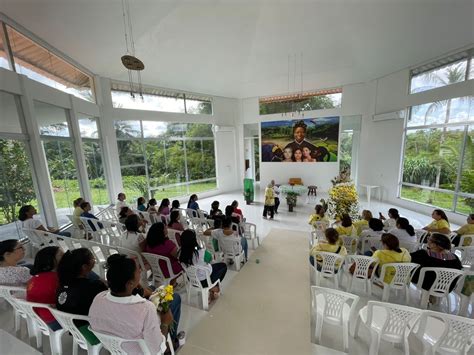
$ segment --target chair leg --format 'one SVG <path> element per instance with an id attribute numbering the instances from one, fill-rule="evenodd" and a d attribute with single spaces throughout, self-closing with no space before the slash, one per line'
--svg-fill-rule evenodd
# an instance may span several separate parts
<path id="1" fill-rule="evenodd" d="M 318 315 L 316 316 L 315 335 L 315 342 L 318 344 L 320 344 L 321 340 L 322 327 L 323 323 L 323 317 L 321 317 Z"/>
<path id="2" fill-rule="evenodd" d="M 92 346 L 93 345 L 88 344 L 88 355 L 99 355 L 102 347 L 102 345 L 100 344 Z"/>
<path id="3" fill-rule="evenodd" d="M 74 337 L 73 338 L 73 355 L 78 355 L 78 345 Z M 88 354 L 90 354 L 90 349 L 93 347 L 91 346 L 87 343 L 88 350 Z"/>
<path id="4" fill-rule="evenodd" d="M 429 296 L 429 292 L 422 290 L 422 294 L 420 304 L 420 308 L 423 309 L 427 309 L 428 307 Z"/>
<path id="5" fill-rule="evenodd" d="M 359 315 L 356 317 L 356 321 L 355 323 L 353 336 L 355 339 L 358 338 L 359 334 L 359 332 L 361 320 L 360 316 Z"/>
<path id="6" fill-rule="evenodd" d="M 344 322 L 343 325 L 343 339 L 344 351 L 347 352 L 348 352 L 349 346 L 349 322 Z"/>
<path id="7" fill-rule="evenodd" d="M 408 284 L 406 287 L 405 285 L 405 304 L 408 305 L 409 305 L 410 299 L 410 292 Z"/>
<path id="8" fill-rule="evenodd" d="M 371 297 L 372 293 L 372 284 L 371 279 L 367 279 L 366 281 L 367 289 L 367 293 L 368 297 Z"/>
<path id="9" fill-rule="evenodd" d="M 371 330 L 370 334 L 371 340 L 369 351 L 369 355 L 377 355 L 379 350 L 380 342 L 380 335 L 376 332 Z"/>
<path id="10" fill-rule="evenodd" d="M 203 310 L 208 311 L 209 305 L 209 299 L 208 301 L 209 293 L 209 289 L 205 288 L 207 289 L 202 289 L 201 294 L 201 298 L 202 302 Z"/>
<path id="11" fill-rule="evenodd" d="M 389 286 L 385 284 L 384 287 L 382 297 L 382 301 L 384 302 L 388 302 L 390 294 L 390 288 Z"/>
<path id="12" fill-rule="evenodd" d="M 50 340 L 51 351 L 52 355 L 61 355 L 62 353 L 62 348 L 61 337 L 63 333 L 64 332 L 60 330 L 55 332 L 51 331 L 50 332 L 49 336 Z"/>
<path id="13" fill-rule="evenodd" d="M 21 322 L 20 318 L 20 314 L 15 310 L 14 309 L 14 313 L 15 319 L 14 317 L 15 330 L 16 334 L 20 329 L 20 323 L 21 325 L 20 320 Z"/>
<path id="14" fill-rule="evenodd" d="M 467 316 L 469 301 L 469 297 L 466 296 L 461 294 L 460 299 L 460 305 L 458 313 L 459 316 L 463 316 L 465 317 Z"/>
<path id="15" fill-rule="evenodd" d="M 187 297 L 187 301 L 188 305 L 190 305 L 191 293 L 191 286 L 188 284 L 186 284 Z"/>
<path id="16" fill-rule="evenodd" d="M 348 275 L 348 280 L 349 278 L 348 283 L 347 289 L 346 291 L 350 293 L 352 289 L 353 277 L 353 275 Z"/>
<path id="17" fill-rule="evenodd" d="M 234 263 L 236 266 L 236 271 L 240 271 L 240 257 L 234 257 Z"/>
<path id="18" fill-rule="evenodd" d="M 334 281 L 336 290 L 337 289 L 339 289 L 338 275 L 334 275 Z"/>

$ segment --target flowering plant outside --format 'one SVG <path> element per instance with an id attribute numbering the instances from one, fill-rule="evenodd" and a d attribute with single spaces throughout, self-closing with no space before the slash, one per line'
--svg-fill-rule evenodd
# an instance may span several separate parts
<path id="1" fill-rule="evenodd" d="M 155 290 L 151 296 L 149 297 L 150 301 L 154 303 L 156 307 L 159 312 L 164 313 L 168 311 L 171 303 L 173 300 L 173 296 L 174 292 L 173 287 L 172 285 L 168 285 L 166 286 L 161 286 Z"/>

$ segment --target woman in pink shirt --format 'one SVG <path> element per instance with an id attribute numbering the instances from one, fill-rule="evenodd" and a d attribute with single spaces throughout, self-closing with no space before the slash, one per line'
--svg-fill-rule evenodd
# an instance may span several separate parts
<path id="1" fill-rule="evenodd" d="M 174 210 L 176 211 L 172 211 L 170 215 L 170 221 L 168 225 L 169 228 L 174 229 L 180 231 L 184 231 L 183 225 L 180 222 L 180 211 L 178 210 Z"/>
<path id="2" fill-rule="evenodd" d="M 161 221 L 152 225 L 149 230 L 146 238 L 146 242 L 144 250 L 145 252 L 152 253 L 158 255 L 164 256 L 170 259 L 173 273 L 177 274 L 183 270 L 177 258 L 178 249 L 174 242 L 168 239 L 167 234 L 167 228 Z M 160 261 L 160 267 L 165 277 L 168 278 L 170 274 L 165 262 Z"/>

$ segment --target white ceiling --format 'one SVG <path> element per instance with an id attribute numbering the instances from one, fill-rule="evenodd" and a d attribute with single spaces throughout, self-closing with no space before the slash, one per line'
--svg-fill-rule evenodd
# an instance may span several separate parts
<path id="1" fill-rule="evenodd" d="M 156 86 L 230 97 L 248 97 L 284 93 L 288 91 L 288 55 L 297 53 L 296 84 L 291 73 L 290 91 L 300 91 L 300 53 L 303 52 L 303 90 L 323 88 L 368 81 L 474 43 L 474 0 L 265 0 L 130 0 L 137 56 L 144 61 L 146 68 L 142 75 L 144 83 Z M 7 15 L 96 74 L 114 79 L 127 80 L 127 74 L 120 61 L 120 57 L 125 51 L 121 4 L 121 0 L 0 0 L 0 11 Z"/>

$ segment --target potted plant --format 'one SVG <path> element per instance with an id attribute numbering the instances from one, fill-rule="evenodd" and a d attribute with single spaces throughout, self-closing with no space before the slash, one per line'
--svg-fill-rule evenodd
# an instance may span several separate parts
<path id="1" fill-rule="evenodd" d="M 298 197 L 299 193 L 291 191 L 286 193 L 286 199 L 288 206 L 288 208 L 289 212 L 293 212 L 293 208 L 296 204 L 297 200 L 297 195 Z"/>

